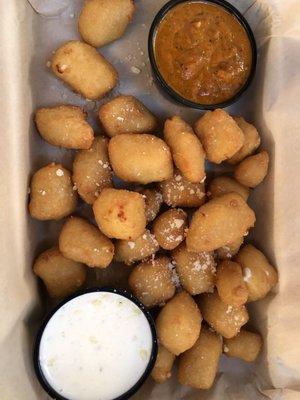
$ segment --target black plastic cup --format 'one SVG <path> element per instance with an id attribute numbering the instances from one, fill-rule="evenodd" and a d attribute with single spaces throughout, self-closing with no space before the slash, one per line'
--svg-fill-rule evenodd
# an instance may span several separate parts
<path id="1" fill-rule="evenodd" d="M 239 11 L 231 4 L 224 0 L 171 0 L 162 7 L 153 20 L 149 33 L 148 40 L 148 50 L 151 66 L 156 79 L 164 91 L 177 102 L 189 107 L 202 110 L 209 110 L 217 108 L 225 108 L 237 101 L 244 93 L 249 86 L 253 79 L 255 74 L 257 61 L 257 49 L 255 39 L 252 31 L 247 21 Z M 220 6 L 228 12 L 235 16 L 238 21 L 244 28 L 248 37 L 252 51 L 252 61 L 249 75 L 246 81 L 239 91 L 226 101 L 214 104 L 202 104 L 194 102 L 185 98 L 175 91 L 165 80 L 160 72 L 156 63 L 154 47 L 155 45 L 155 38 L 158 26 L 167 13 L 175 6 L 181 3 L 191 3 L 189 2 L 210 3 Z"/>
<path id="2" fill-rule="evenodd" d="M 82 295 L 95 292 L 107 292 L 120 295 L 132 301 L 143 313 L 148 321 L 152 337 L 152 348 L 150 358 L 147 366 L 143 374 L 137 382 L 125 393 L 111 400 L 126 400 L 135 394 L 145 381 L 150 374 L 153 368 L 157 355 L 158 350 L 156 330 L 154 321 L 150 313 L 140 301 L 128 291 L 111 287 L 96 287 L 76 292 L 75 294 L 68 297 L 61 302 L 47 315 L 40 328 L 37 335 L 34 347 L 33 358 L 35 373 L 41 385 L 50 397 L 56 400 L 73 400 L 63 396 L 54 390 L 45 377 L 42 370 L 39 360 L 39 356 L 40 344 L 44 330 L 52 317 L 60 308 L 73 299 Z"/>

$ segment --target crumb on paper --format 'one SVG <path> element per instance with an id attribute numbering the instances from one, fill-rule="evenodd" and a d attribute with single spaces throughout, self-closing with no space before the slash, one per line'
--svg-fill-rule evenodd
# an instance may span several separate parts
<path id="1" fill-rule="evenodd" d="M 98 342 L 99 341 L 95 338 L 97 337 L 91 336 L 90 335 L 89 340 L 90 342 L 94 344 L 97 344 Z"/>
<path id="2" fill-rule="evenodd" d="M 152 76 L 148 75 L 148 81 L 147 85 L 150 86 L 152 86 L 154 82 L 154 80 Z"/>
<path id="3" fill-rule="evenodd" d="M 48 60 L 46 63 L 46 67 L 49 68 L 51 67 L 51 61 Z"/>
<path id="4" fill-rule="evenodd" d="M 132 66 L 131 68 L 131 72 L 135 74 L 140 74 L 141 70 L 137 67 L 136 66 Z"/>

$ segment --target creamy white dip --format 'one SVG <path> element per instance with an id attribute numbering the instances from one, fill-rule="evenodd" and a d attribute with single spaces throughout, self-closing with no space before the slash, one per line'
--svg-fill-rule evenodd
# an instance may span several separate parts
<path id="1" fill-rule="evenodd" d="M 70 400 L 111 400 L 123 394 L 135 385 L 143 374 L 149 362 L 152 349 L 152 336 L 149 323 L 143 312 L 132 301 L 116 293 L 102 292 L 91 292 L 79 296 L 69 301 L 54 314 L 45 327 L 40 343 L 39 352 L 39 361 L 42 372 L 46 380 L 55 391 Z"/>

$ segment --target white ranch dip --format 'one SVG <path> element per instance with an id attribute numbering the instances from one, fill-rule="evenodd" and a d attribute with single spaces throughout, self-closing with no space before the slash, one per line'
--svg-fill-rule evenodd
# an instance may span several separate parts
<path id="1" fill-rule="evenodd" d="M 70 400 L 111 400 L 127 392 L 142 376 L 149 362 L 152 349 L 152 336 L 148 320 L 138 306 L 128 299 L 115 293 L 103 292 L 91 292 L 79 296 L 69 301 L 54 314 L 46 326 L 40 342 L 39 353 L 40 366 L 45 379 L 56 392 Z"/>

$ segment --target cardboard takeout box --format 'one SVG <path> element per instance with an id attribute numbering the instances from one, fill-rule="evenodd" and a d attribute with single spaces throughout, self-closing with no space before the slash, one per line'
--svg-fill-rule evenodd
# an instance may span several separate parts
<path id="1" fill-rule="evenodd" d="M 253 192 L 252 203 L 257 214 L 257 223 L 252 236 L 279 270 L 280 278 L 277 293 L 251 306 L 252 319 L 263 335 L 265 341 L 264 352 L 258 363 L 253 366 L 246 365 L 236 360 L 223 360 L 215 387 L 207 393 L 180 388 L 175 378 L 160 387 L 149 380 L 135 398 L 152 400 L 185 399 L 223 399 L 256 400 L 265 398 L 288 400 L 300 400 L 300 258 L 299 241 L 300 219 L 299 197 L 300 141 L 298 134 L 300 122 L 300 4 L 298 0 L 233 0 L 233 4 L 237 6 L 249 21 L 255 33 L 259 51 L 259 60 L 256 78 L 246 95 L 230 108 L 230 112 L 242 115 L 255 123 L 262 135 L 263 145 L 271 154 L 271 165 L 269 177 Z M 52 51 L 65 40 L 77 38 L 76 21 L 82 0 L 41 1 L 11 0 L 0 2 L 0 98 L 1 110 L 0 127 L 0 283 L 0 400 L 43 400 L 47 397 L 35 379 L 32 362 L 32 348 L 35 331 L 44 312 L 36 279 L 31 270 L 33 256 L 56 240 L 61 224 L 53 222 L 42 223 L 30 219 L 26 211 L 28 182 L 33 171 L 50 161 L 63 159 L 66 166 L 71 161 L 72 153 L 47 145 L 35 132 L 31 116 L 37 106 L 66 102 L 84 106 L 92 115 L 101 102 L 88 102 L 73 93 L 53 76 L 46 66 Z M 152 80 L 147 54 L 147 34 L 152 17 L 166 1 L 136 0 L 137 10 L 134 22 L 120 40 L 104 48 L 103 52 L 120 72 L 120 85 L 109 97 L 119 93 L 129 93 L 137 96 L 161 118 L 177 114 L 193 122 L 200 113 L 173 103 L 159 91 Z M 109 274 L 94 277 L 96 283 L 108 282 L 113 278 Z M 113 279 L 124 279 L 119 276 Z"/>

